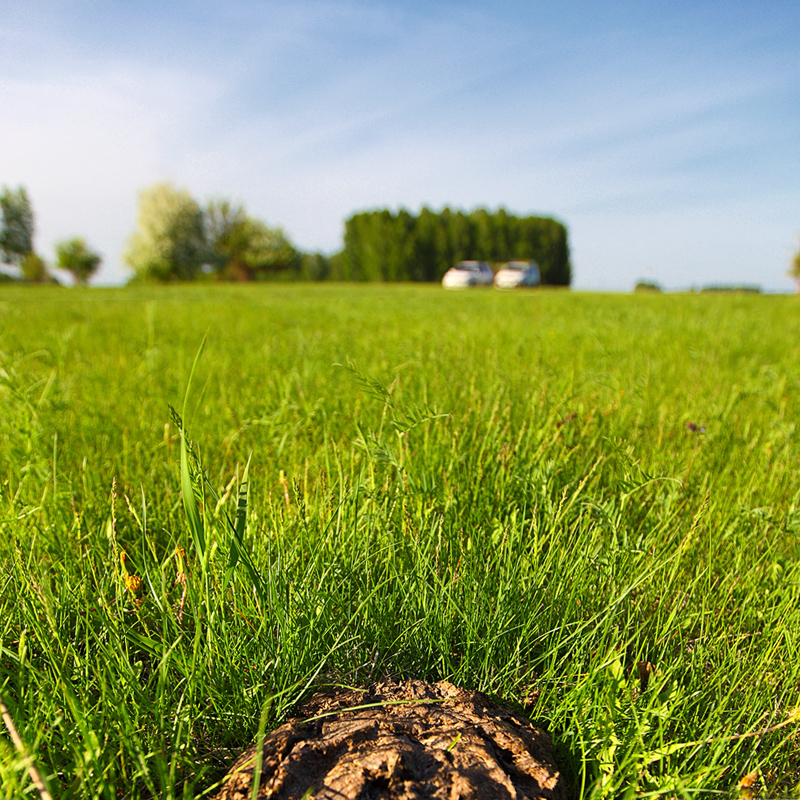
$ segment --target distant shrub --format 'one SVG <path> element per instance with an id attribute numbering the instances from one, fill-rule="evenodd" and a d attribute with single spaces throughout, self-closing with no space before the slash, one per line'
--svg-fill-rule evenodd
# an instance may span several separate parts
<path id="1" fill-rule="evenodd" d="M 756 285 L 710 285 L 702 288 L 700 292 L 723 293 L 761 293 L 762 291 L 761 287 Z"/>
<path id="2" fill-rule="evenodd" d="M 634 291 L 638 293 L 641 292 L 649 292 L 658 293 L 662 292 L 661 286 L 656 282 L 644 280 L 640 280 L 634 287 Z"/>

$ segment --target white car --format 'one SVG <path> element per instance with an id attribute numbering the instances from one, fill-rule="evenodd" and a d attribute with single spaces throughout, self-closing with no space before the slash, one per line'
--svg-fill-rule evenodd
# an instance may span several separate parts
<path id="1" fill-rule="evenodd" d="M 511 261 L 502 269 L 497 273 L 494 280 L 495 288 L 508 289 L 520 287 L 529 287 L 538 286 L 541 281 L 540 271 L 538 265 L 533 261 Z"/>
<path id="2" fill-rule="evenodd" d="M 460 262 L 455 266 L 447 271 L 443 277 L 442 284 L 445 288 L 465 288 L 473 286 L 491 286 L 494 281 L 494 272 L 486 262 L 469 260 Z"/>

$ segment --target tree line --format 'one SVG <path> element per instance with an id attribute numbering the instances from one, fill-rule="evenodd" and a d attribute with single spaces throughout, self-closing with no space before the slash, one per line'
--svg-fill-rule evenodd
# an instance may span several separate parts
<path id="1" fill-rule="evenodd" d="M 446 208 L 438 213 L 424 206 L 417 217 L 404 209 L 394 213 L 386 209 L 355 214 L 345 221 L 344 248 L 337 266 L 340 279 L 367 281 L 439 281 L 447 270 L 459 261 L 471 259 L 499 263 L 515 260 L 533 260 L 538 263 L 543 284 L 567 286 L 572 281 L 567 232 L 563 224 L 551 218 L 514 216 L 502 208 L 495 212 L 479 209 L 470 212 L 456 211 Z"/>
<path id="2" fill-rule="evenodd" d="M 136 226 L 122 257 L 133 274 L 133 280 L 165 282 L 199 280 L 253 281 L 264 280 L 435 281 L 460 260 L 475 259 L 498 263 L 514 260 L 536 260 L 544 284 L 569 286 L 571 277 L 567 231 L 563 224 L 551 218 L 514 216 L 503 209 L 493 212 L 482 209 L 467 212 L 448 209 L 436 212 L 424 206 L 418 216 L 402 209 L 394 213 L 388 209 L 355 213 L 344 222 L 344 248 L 334 256 L 300 251 L 280 227 L 272 227 L 248 213 L 244 206 L 225 199 L 212 199 L 201 205 L 187 191 L 160 182 L 140 192 Z M 52 280 L 47 264 L 33 249 L 34 216 L 26 190 L 20 186 L 15 190 L 4 188 L 0 198 L 0 251 L 4 263 L 13 267 L 24 281 L 39 282 Z M 57 266 L 70 272 L 76 283 L 85 284 L 97 270 L 102 259 L 80 236 L 56 244 Z"/>
<path id="3" fill-rule="evenodd" d="M 158 184 L 140 194 L 138 228 L 131 239 L 124 258 L 140 280 L 188 280 L 206 277 L 228 280 L 440 281 L 445 271 L 463 258 L 500 262 L 512 260 L 535 260 L 539 265 L 543 283 L 569 285 L 571 276 L 566 226 L 550 218 L 512 216 L 503 209 L 493 213 L 481 209 L 468 213 L 446 209 L 438 213 L 424 207 L 418 217 L 403 209 L 395 213 L 386 210 L 358 213 L 345 220 L 344 249 L 332 257 L 298 251 L 281 228 L 271 228 L 228 200 L 211 200 L 203 208 L 186 192 L 165 184 Z"/>

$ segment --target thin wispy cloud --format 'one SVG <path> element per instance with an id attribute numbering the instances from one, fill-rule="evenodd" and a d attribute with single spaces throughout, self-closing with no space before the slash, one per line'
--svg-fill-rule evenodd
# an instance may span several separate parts
<path id="1" fill-rule="evenodd" d="M 157 180 L 171 180 L 201 198 L 234 196 L 271 224 L 281 224 L 301 248 L 333 251 L 341 247 L 342 222 L 352 211 L 379 206 L 503 206 L 517 213 L 550 213 L 570 227 L 577 287 L 628 289 L 644 272 L 668 286 L 745 281 L 789 289 L 784 273 L 800 226 L 800 102 L 800 70 L 794 40 L 800 9 L 785 1 L 757 9 L 748 3 L 569 3 L 553 6 L 524 2 L 478 3 L 254 2 L 136 5 L 36 2 L 15 8 L 0 24 L 0 98 L 7 121 L 0 128 L 0 183 L 28 186 L 38 216 L 38 247 L 46 255 L 58 237 L 82 234 L 106 253 L 105 280 L 122 280 L 121 251 L 135 221 L 136 191 Z"/>
<path id="2" fill-rule="evenodd" d="M 0 180 L 7 185 L 25 185 L 30 191 L 37 220 L 37 247 L 47 254 L 57 240 L 80 234 L 85 235 L 109 257 L 118 262 L 121 245 L 130 232 L 135 211 L 136 193 L 142 186 L 161 178 L 171 168 L 163 150 L 176 119 L 192 115 L 185 98 L 209 90 L 208 82 L 162 70 L 127 69 L 115 67 L 102 74 L 71 73 L 29 80 L 11 78 L 3 86 L 4 115 L 14 123 L 0 126 Z"/>

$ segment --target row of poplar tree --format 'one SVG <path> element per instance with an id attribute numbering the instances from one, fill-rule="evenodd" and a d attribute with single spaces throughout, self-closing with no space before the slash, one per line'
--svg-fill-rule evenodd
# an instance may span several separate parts
<path id="1" fill-rule="evenodd" d="M 450 267 L 462 260 L 481 260 L 497 264 L 513 260 L 535 260 L 539 266 L 543 284 L 568 286 L 571 281 L 571 270 L 566 226 L 552 218 L 515 216 L 502 209 L 492 212 L 480 208 L 471 212 L 453 211 L 447 208 L 439 212 L 423 207 L 418 216 L 402 210 L 395 213 L 385 210 L 355 214 L 345 222 L 344 247 L 338 267 L 340 278 L 347 280 L 386 281 L 438 281 Z"/>
<path id="2" fill-rule="evenodd" d="M 551 218 L 514 216 L 503 209 L 493 212 L 482 209 L 469 212 L 423 208 L 417 216 L 405 210 L 395 212 L 384 210 L 356 213 L 345 221 L 344 250 L 332 256 L 304 253 L 297 249 L 280 227 L 272 227 L 247 213 L 244 207 L 225 199 L 210 200 L 202 207 L 188 192 L 162 182 L 140 192 L 136 227 L 122 256 L 138 281 L 238 280 L 438 281 L 457 261 L 473 259 L 499 263 L 515 260 L 536 260 L 544 284 L 569 286 L 571 277 L 567 230 L 563 224 Z M 49 278 L 45 263 L 33 250 L 33 214 L 24 187 L 13 191 L 5 188 L 0 198 L 2 217 L 0 240 L 4 262 L 17 267 L 25 280 L 40 281 Z M 80 239 L 72 239 L 57 245 L 58 266 L 71 271 L 77 283 L 85 283 L 98 267 L 101 259 Z"/>

